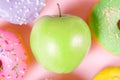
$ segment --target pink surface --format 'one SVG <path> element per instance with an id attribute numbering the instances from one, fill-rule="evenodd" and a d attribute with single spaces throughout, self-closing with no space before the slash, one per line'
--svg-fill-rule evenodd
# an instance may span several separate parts
<path id="1" fill-rule="evenodd" d="M 83 61 L 75 71 L 69 74 L 57 74 L 49 72 L 45 70 L 32 58 L 33 60 L 32 65 L 30 67 L 28 74 L 26 76 L 25 80 L 92 80 L 93 78 L 96 74 L 97 73 L 104 68 L 111 66 L 120 66 L 120 57 L 114 56 L 100 46 L 93 40 L 91 48 L 87 56 L 86 57 Z M 40 16 L 47 15 L 49 15 L 58 14 L 58 10 L 56 4 L 57 3 L 59 3 L 61 6 L 62 13 L 67 14 L 72 14 L 78 16 L 82 18 L 87 22 L 88 22 L 88 20 L 89 14 L 92 8 L 98 1 L 99 0 L 49 0 L 47 1 L 47 5 L 43 10 Z M 34 22 L 27 25 L 23 25 L 22 27 L 17 25 L 14 25 L 1 21 L 1 26 L 6 27 L 14 29 L 16 32 L 22 36 L 25 43 L 27 45 L 28 51 L 32 57 L 31 50 L 29 44 L 29 38 L 31 29 Z"/>

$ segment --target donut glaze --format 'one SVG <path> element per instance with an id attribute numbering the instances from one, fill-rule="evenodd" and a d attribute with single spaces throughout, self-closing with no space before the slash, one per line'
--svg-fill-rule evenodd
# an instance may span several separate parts
<path id="1" fill-rule="evenodd" d="M 90 17 L 90 23 L 91 29 L 94 35 L 94 36 L 103 47 L 110 52 L 116 55 L 120 56 L 120 0 L 100 0 L 100 2 L 94 7 Z"/>
<path id="2" fill-rule="evenodd" d="M 28 67 L 27 62 L 28 57 L 27 57 L 25 49 L 24 49 L 22 44 L 19 38 L 13 33 L 9 31 L 0 29 L 0 80 L 23 80 L 24 77 Z"/>
<path id="3" fill-rule="evenodd" d="M 40 12 L 43 7 L 44 5 L 45 7 L 45 0 L 1 0 L 0 3 L 0 18 L 15 24 L 24 24 L 28 23 L 32 21 L 38 16 Z"/>
<path id="4" fill-rule="evenodd" d="M 108 68 L 107 68 L 101 71 L 95 76 L 93 80 L 120 80 L 120 67 L 110 67 Z"/>

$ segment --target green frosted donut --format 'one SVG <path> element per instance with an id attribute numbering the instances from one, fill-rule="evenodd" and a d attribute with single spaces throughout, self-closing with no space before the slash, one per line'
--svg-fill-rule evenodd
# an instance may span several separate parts
<path id="1" fill-rule="evenodd" d="M 96 38 L 101 45 L 109 51 L 116 55 L 120 56 L 120 0 L 100 0 L 100 2 L 94 7 L 90 17 L 90 25 L 93 33 Z"/>

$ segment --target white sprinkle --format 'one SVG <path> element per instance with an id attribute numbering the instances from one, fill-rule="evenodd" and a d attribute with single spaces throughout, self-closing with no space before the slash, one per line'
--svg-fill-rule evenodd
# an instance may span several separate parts
<path id="1" fill-rule="evenodd" d="M 21 12 L 18 10 L 17 13 L 18 14 Z"/>
<path id="2" fill-rule="evenodd" d="M 21 8 L 16 12 L 18 13 L 22 13 L 23 11 L 23 9 Z"/>
<path id="3" fill-rule="evenodd" d="M 14 8 L 11 7 L 8 9 L 12 10 Z"/>
<path id="4" fill-rule="evenodd" d="M 35 17 L 38 17 L 39 15 L 39 13 L 35 13 Z"/>
<path id="5" fill-rule="evenodd" d="M 36 0 L 36 5 L 39 5 L 40 3 L 40 1 L 38 0 Z"/>
<path id="6" fill-rule="evenodd" d="M 10 54 L 10 52 L 5 52 L 8 54 Z"/>
<path id="7" fill-rule="evenodd" d="M 35 7 L 36 12 L 37 10 L 39 9 Z"/>
<path id="8" fill-rule="evenodd" d="M 23 16 L 26 17 L 26 13 L 24 13 Z"/>
<path id="9" fill-rule="evenodd" d="M 21 20 L 22 21 L 24 21 L 26 19 L 22 17 Z"/>
<path id="10" fill-rule="evenodd" d="M 18 2 L 16 0 L 15 5 L 18 5 Z"/>
<path id="11" fill-rule="evenodd" d="M 22 18 L 18 16 L 17 19 L 21 20 L 20 19 Z"/>
<path id="12" fill-rule="evenodd" d="M 16 18 L 19 16 L 16 14 L 15 17 Z"/>
<path id="13" fill-rule="evenodd" d="M 24 2 L 24 0 L 21 0 L 21 2 Z"/>
<path id="14" fill-rule="evenodd" d="M 46 4 L 42 2 L 40 3 L 42 6 L 46 6 Z"/>
<path id="15" fill-rule="evenodd" d="M 5 0 L 8 2 L 10 2 L 10 0 Z"/>
<path id="16" fill-rule="evenodd" d="M 20 73 L 24 74 L 25 73 L 22 69 L 20 72 Z"/>
<path id="17" fill-rule="evenodd" d="M 22 4 L 20 3 L 22 2 L 18 2 L 18 5 Z"/>
<path id="18" fill-rule="evenodd" d="M 27 8 L 25 12 L 26 13 L 30 12 L 30 9 Z"/>
<path id="19" fill-rule="evenodd" d="M 25 9 L 27 9 L 27 7 L 25 6 L 22 7 Z"/>
<path id="20" fill-rule="evenodd" d="M 31 3 L 31 1 L 29 0 L 26 1 L 29 3 Z"/>

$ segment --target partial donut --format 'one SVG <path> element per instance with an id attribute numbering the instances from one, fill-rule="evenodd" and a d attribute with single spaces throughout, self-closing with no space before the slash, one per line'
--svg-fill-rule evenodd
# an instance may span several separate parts
<path id="1" fill-rule="evenodd" d="M 30 22 L 34 20 L 39 14 L 43 6 L 45 6 L 45 0 L 1 0 L 0 3 L 0 18 L 15 24 L 25 24 Z"/>
<path id="2" fill-rule="evenodd" d="M 100 2 L 93 8 L 90 18 L 90 23 L 91 29 L 96 39 L 106 50 L 114 54 L 115 55 L 116 55 L 120 56 L 120 0 L 100 0 Z"/>
<path id="3" fill-rule="evenodd" d="M 27 62 L 28 58 L 28 55 L 27 57 L 26 52 L 21 41 L 20 40 L 15 34 L 9 31 L 0 29 L 0 80 L 23 80 L 24 77 L 26 72 L 27 72 L 28 66 Z"/>

